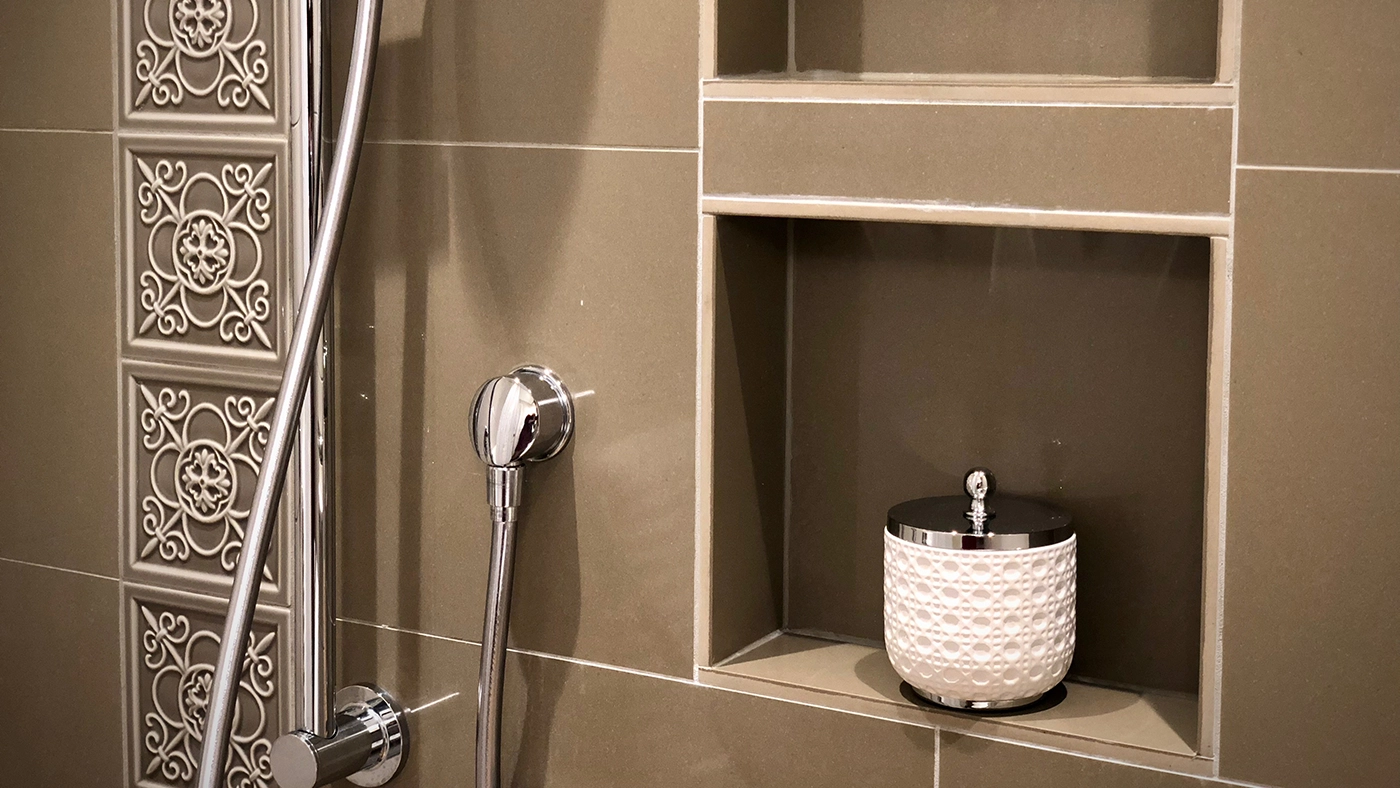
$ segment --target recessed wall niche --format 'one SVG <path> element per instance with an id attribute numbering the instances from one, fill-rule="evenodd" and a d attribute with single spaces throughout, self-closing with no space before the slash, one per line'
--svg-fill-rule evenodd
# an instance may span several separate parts
<path id="1" fill-rule="evenodd" d="M 822 78 L 843 74 L 1040 75 L 1209 82 L 1215 77 L 1220 9 L 1217 0 L 958 0 L 794 0 L 717 0 L 717 72 L 721 77 L 787 71 Z"/>
<path id="2" fill-rule="evenodd" d="M 1171 722 L 1191 753 L 1196 751 L 1195 719 L 1201 669 L 1212 242 L 1204 237 L 728 216 L 717 219 L 715 250 L 713 481 L 709 665 L 721 664 L 778 631 L 876 647 L 882 636 L 882 531 L 889 506 L 919 496 L 958 494 L 964 470 L 979 464 L 995 470 L 1002 491 L 1048 499 L 1073 513 L 1079 535 L 1078 643 L 1070 677 L 1094 685 L 1137 688 L 1181 699 L 1187 720 Z M 861 665 L 891 674 L 887 666 L 868 659 Z M 807 660 L 815 672 L 838 669 Z"/>

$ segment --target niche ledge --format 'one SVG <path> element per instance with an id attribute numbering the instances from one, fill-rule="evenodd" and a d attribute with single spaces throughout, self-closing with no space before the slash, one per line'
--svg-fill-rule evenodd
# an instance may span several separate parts
<path id="1" fill-rule="evenodd" d="M 1196 752 L 1198 700 L 1195 696 L 1151 690 L 1115 688 L 1066 680 L 1067 696 L 1053 708 L 1017 715 L 985 716 L 933 709 L 910 701 L 901 694 L 900 680 L 880 647 L 777 631 L 712 667 L 699 667 L 699 679 L 703 684 L 907 724 L 985 735 L 1197 775 L 1210 775 L 1214 761 Z"/>

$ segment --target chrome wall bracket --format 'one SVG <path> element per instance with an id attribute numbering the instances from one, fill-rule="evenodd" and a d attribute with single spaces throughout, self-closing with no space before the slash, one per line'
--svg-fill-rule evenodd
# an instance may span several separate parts
<path id="1" fill-rule="evenodd" d="M 336 694 L 335 731 L 330 737 L 322 737 L 301 730 L 278 737 L 272 748 L 271 761 L 273 775 L 280 788 L 317 788 L 342 779 L 365 788 L 378 788 L 396 777 L 405 766 L 410 743 L 407 713 L 389 693 L 369 683 L 342 688 Z"/>

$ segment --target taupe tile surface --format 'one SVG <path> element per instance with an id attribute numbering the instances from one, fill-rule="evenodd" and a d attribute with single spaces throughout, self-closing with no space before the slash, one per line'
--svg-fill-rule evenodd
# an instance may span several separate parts
<path id="1" fill-rule="evenodd" d="M 1011 788 L 1015 786 L 1042 788 L 1085 788 L 1092 786 L 1119 788 L 1198 788 L 1218 784 L 1201 778 L 1135 768 L 1126 764 L 1076 757 L 1067 754 L 944 732 L 941 743 L 941 788 Z"/>
<path id="2" fill-rule="evenodd" d="M 8 736 L 6 772 L 0 783 L 17 786 L 63 786 L 67 788 L 106 788 L 123 785 L 121 659 L 119 627 L 119 584 L 114 580 L 0 561 L 0 690 L 15 713 Z"/>
<path id="3" fill-rule="evenodd" d="M 1400 555 L 1393 530 L 1400 517 L 1400 369 L 1393 351 L 1400 318 L 1400 213 L 1400 176 L 1245 171 L 1240 174 L 1231 397 L 1221 749 L 1222 776 L 1299 787 L 1393 785 L 1400 766 L 1400 670 L 1394 647 L 1400 640 L 1400 590 L 1395 581 Z"/>
<path id="4" fill-rule="evenodd" d="M 716 4 L 716 63 L 718 75 L 738 75 L 785 71 L 788 63 L 788 3 L 784 0 L 720 0 Z"/>
<path id="5" fill-rule="evenodd" d="M 1232 112 L 1225 109 L 1153 109 L 1114 107 L 1035 107 L 963 105 L 708 101 L 705 110 L 704 190 L 708 194 L 809 195 L 1085 210 L 1185 213 L 1225 213 L 1228 209 Z"/>
<path id="6" fill-rule="evenodd" d="M 1050 500 L 1072 513 L 1078 534 L 1078 640 L 1072 673 L 1131 685 L 1194 692 L 1198 683 L 1204 483 L 1209 252 L 1207 239 L 905 224 L 802 222 L 795 231 L 793 314 L 789 626 L 880 640 L 882 636 L 883 531 L 889 507 L 911 498 L 959 494 L 966 469 L 985 465 L 996 473 L 999 491 Z"/>
<path id="7" fill-rule="evenodd" d="M 1217 0 L 1127 0 L 1109 3 L 1062 0 L 1035 2 L 1024 0 L 959 0 L 932 3 L 917 0 L 798 0 L 795 13 L 797 66 L 802 71 L 826 69 L 848 72 L 1083 75 L 1114 77 L 1178 77 L 1210 80 L 1214 77 L 1218 7 Z"/>
<path id="8" fill-rule="evenodd" d="M 1350 0 L 1328 3 L 1293 0 L 1275 2 L 1245 1 L 1242 27 L 1239 162 L 1245 164 L 1383 168 L 1400 168 L 1400 23 L 1400 5 L 1386 0 Z"/>
<path id="9" fill-rule="evenodd" d="M 117 573 L 117 354 L 112 189 L 113 151 L 109 134 L 0 132 L 0 295 L 0 357 L 5 361 L 0 383 L 0 522 L 5 524 L 0 556 L 112 575 Z"/>
<path id="10" fill-rule="evenodd" d="M 696 146 L 698 30 L 698 5 L 684 0 L 555 0 L 545 3 L 516 0 L 390 0 L 385 4 L 380 48 L 367 132 L 370 138 L 393 139 L 668 146 Z M 335 14 L 337 53 L 347 52 L 354 15 Z M 336 55 L 337 85 L 343 83 L 348 55 Z"/>
<path id="11" fill-rule="evenodd" d="M 463 638 L 480 638 L 489 538 L 483 467 L 471 448 L 466 415 L 479 384 L 526 362 L 553 366 L 578 395 L 577 434 L 563 455 L 528 472 L 518 546 L 511 637 L 516 646 L 688 676 L 692 668 L 695 403 L 696 183 L 694 154 L 484 148 L 371 144 L 363 157 L 338 277 L 342 576 L 343 615 Z"/>
<path id="12" fill-rule="evenodd" d="M 512 653 L 506 661 L 502 767 L 503 785 L 548 787 L 649 788 L 660 785 L 683 787 L 844 788 L 854 785 L 932 785 L 935 766 L 934 732 L 668 680 Z M 346 624 L 342 676 L 387 676 L 407 693 L 404 701 L 415 706 L 442 700 L 422 714 L 414 746 L 422 759 L 407 772 L 405 786 L 470 784 L 477 654 L 475 646 Z"/>
<path id="13" fill-rule="evenodd" d="M 711 661 L 719 661 L 783 625 L 786 440 L 787 220 L 724 217 L 717 224 L 715 287 L 713 497 L 713 525 L 711 555 Z"/>
<path id="14" fill-rule="evenodd" d="M 112 75 L 112 5 L 110 0 L 44 0 L 40 2 L 0 2 L 0 84 L 0 128 L 33 128 L 111 130 L 113 120 Z"/>

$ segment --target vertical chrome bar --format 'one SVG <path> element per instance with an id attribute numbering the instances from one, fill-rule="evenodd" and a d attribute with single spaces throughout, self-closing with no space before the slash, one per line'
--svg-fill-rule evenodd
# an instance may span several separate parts
<path id="1" fill-rule="evenodd" d="M 500 500 L 510 502 L 499 507 L 492 502 L 492 535 L 478 687 L 478 717 L 476 751 L 476 788 L 499 788 L 501 706 L 513 572 L 518 493 L 522 472 L 520 467 L 493 467 L 487 469 L 491 478 L 489 489 L 494 493 L 499 492 Z"/>
<path id="2" fill-rule="evenodd" d="M 292 455 L 295 429 L 318 352 L 321 329 L 329 301 L 330 289 L 362 143 L 378 37 L 381 0 L 360 0 L 344 108 L 326 190 L 321 225 L 317 228 L 311 260 L 275 408 L 264 462 L 258 479 L 241 554 L 238 561 L 211 692 L 198 774 L 198 788 L 217 788 L 222 780 L 245 645 L 249 636 L 262 571 L 270 545 L 273 522 Z"/>
<path id="3" fill-rule="evenodd" d="M 295 719 L 299 729 L 325 738 L 334 734 L 334 607 L 333 474 L 327 468 L 333 457 L 329 417 L 329 375 L 332 305 L 322 327 L 321 351 L 316 356 L 310 390 L 301 415 L 297 466 L 300 491 L 297 523 L 295 596 L 293 602 L 298 628 L 299 691 Z M 292 5 L 299 16 L 291 60 L 300 68 L 297 78 L 301 88 L 294 97 L 301 120 L 293 123 L 293 148 L 297 163 L 297 259 L 310 266 L 310 246 L 320 213 L 325 144 L 329 50 L 327 0 L 303 0 Z M 303 289 L 308 269 L 298 270 Z"/>

